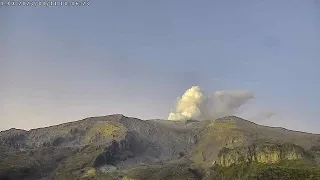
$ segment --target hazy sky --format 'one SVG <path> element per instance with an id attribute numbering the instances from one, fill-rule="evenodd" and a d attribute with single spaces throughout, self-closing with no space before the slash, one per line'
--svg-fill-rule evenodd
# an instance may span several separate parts
<path id="1" fill-rule="evenodd" d="M 198 85 L 208 93 L 220 90 L 251 90 L 255 95 L 255 99 L 240 114 L 261 124 L 286 127 L 293 129 L 320 133 L 320 22 L 320 3 L 316 0 L 206 0 L 199 1 L 188 0 L 93 0 L 88 7 L 0 7 L 0 130 L 13 127 L 26 129 L 47 126 L 80 119 L 86 117 L 119 113 L 144 119 L 153 118 L 167 118 L 178 96 L 193 85 Z"/>

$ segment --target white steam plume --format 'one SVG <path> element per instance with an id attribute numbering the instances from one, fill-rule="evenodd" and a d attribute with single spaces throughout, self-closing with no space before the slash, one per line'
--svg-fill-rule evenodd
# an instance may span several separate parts
<path id="1" fill-rule="evenodd" d="M 192 119 L 201 120 L 226 116 L 234 114 L 238 108 L 245 104 L 249 100 L 254 98 L 253 92 L 247 91 L 219 91 L 215 92 L 212 96 L 208 96 L 204 94 L 201 90 L 199 86 L 193 86 L 184 93 L 181 98 L 179 98 L 175 108 L 169 115 L 168 118 L 170 120 L 185 120 Z"/>
<path id="2" fill-rule="evenodd" d="M 206 100 L 206 98 L 204 94 L 200 89 L 201 88 L 197 86 L 193 86 L 184 93 L 177 103 L 174 111 L 170 113 L 168 119 L 171 120 L 179 120 L 196 119 L 202 116 L 203 112 L 201 112 L 202 107 L 203 107 Z"/>

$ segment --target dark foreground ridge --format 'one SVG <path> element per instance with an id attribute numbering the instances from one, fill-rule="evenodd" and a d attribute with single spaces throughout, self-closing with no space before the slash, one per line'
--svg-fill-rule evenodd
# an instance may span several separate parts
<path id="1" fill-rule="evenodd" d="M 190 121 L 142 120 L 117 114 L 107 116 L 86 118 L 78 121 L 28 131 L 16 129 L 12 129 L 0 132 L 0 180 L 72 180 L 76 179 L 119 180 L 156 180 L 239 179 L 278 179 L 291 180 L 320 179 L 320 135 L 287 130 L 283 128 L 276 128 L 261 126 L 246 120 L 232 116 L 221 118 L 216 120 L 198 121 L 194 120 Z"/>

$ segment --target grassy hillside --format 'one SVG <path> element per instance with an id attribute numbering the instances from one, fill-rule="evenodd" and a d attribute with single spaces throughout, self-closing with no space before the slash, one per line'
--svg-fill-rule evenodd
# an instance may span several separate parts
<path id="1" fill-rule="evenodd" d="M 225 180 L 229 179 L 242 180 L 320 180 L 320 167 L 314 165 L 299 161 L 283 161 L 283 162 L 276 164 L 252 163 L 243 163 L 235 165 L 228 167 L 222 167 L 217 165 L 211 168 L 203 179 L 208 180 L 214 179 L 215 180 Z"/>

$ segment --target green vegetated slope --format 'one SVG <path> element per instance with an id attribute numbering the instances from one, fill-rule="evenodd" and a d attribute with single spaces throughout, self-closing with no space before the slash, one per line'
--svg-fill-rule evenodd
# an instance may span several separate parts
<path id="1" fill-rule="evenodd" d="M 27 131 L 14 129 L 0 132 L 0 179 L 18 180 L 23 179 L 29 180 L 46 179 L 67 180 L 71 179 L 124 180 L 153 180 L 214 179 L 219 180 L 244 179 L 320 179 L 319 161 L 320 157 L 320 135 L 291 131 L 281 128 L 276 128 L 261 126 L 246 120 L 236 117 L 227 117 L 214 120 L 202 121 L 186 121 L 176 122 L 161 120 L 152 120 L 144 121 L 134 118 L 129 118 L 121 115 L 100 116 L 54 126 Z"/>
<path id="2" fill-rule="evenodd" d="M 249 163 L 245 163 L 235 164 L 229 167 L 224 167 L 215 165 L 208 170 L 207 173 L 203 179 L 205 180 L 218 179 L 224 179 L 247 180 L 289 180 L 315 180 L 320 179 L 320 175 L 319 166 L 308 164 L 298 161 L 283 161 L 277 164 L 273 164 L 255 163 L 257 162 Z"/>
<path id="3" fill-rule="evenodd" d="M 260 126 L 240 118 L 234 117 L 228 117 L 211 121 L 202 133 L 202 137 L 196 146 L 192 156 L 193 161 L 204 168 L 209 169 L 203 179 L 268 179 L 320 179 L 319 155 L 319 135 L 291 131 L 280 128 L 275 128 Z"/>

